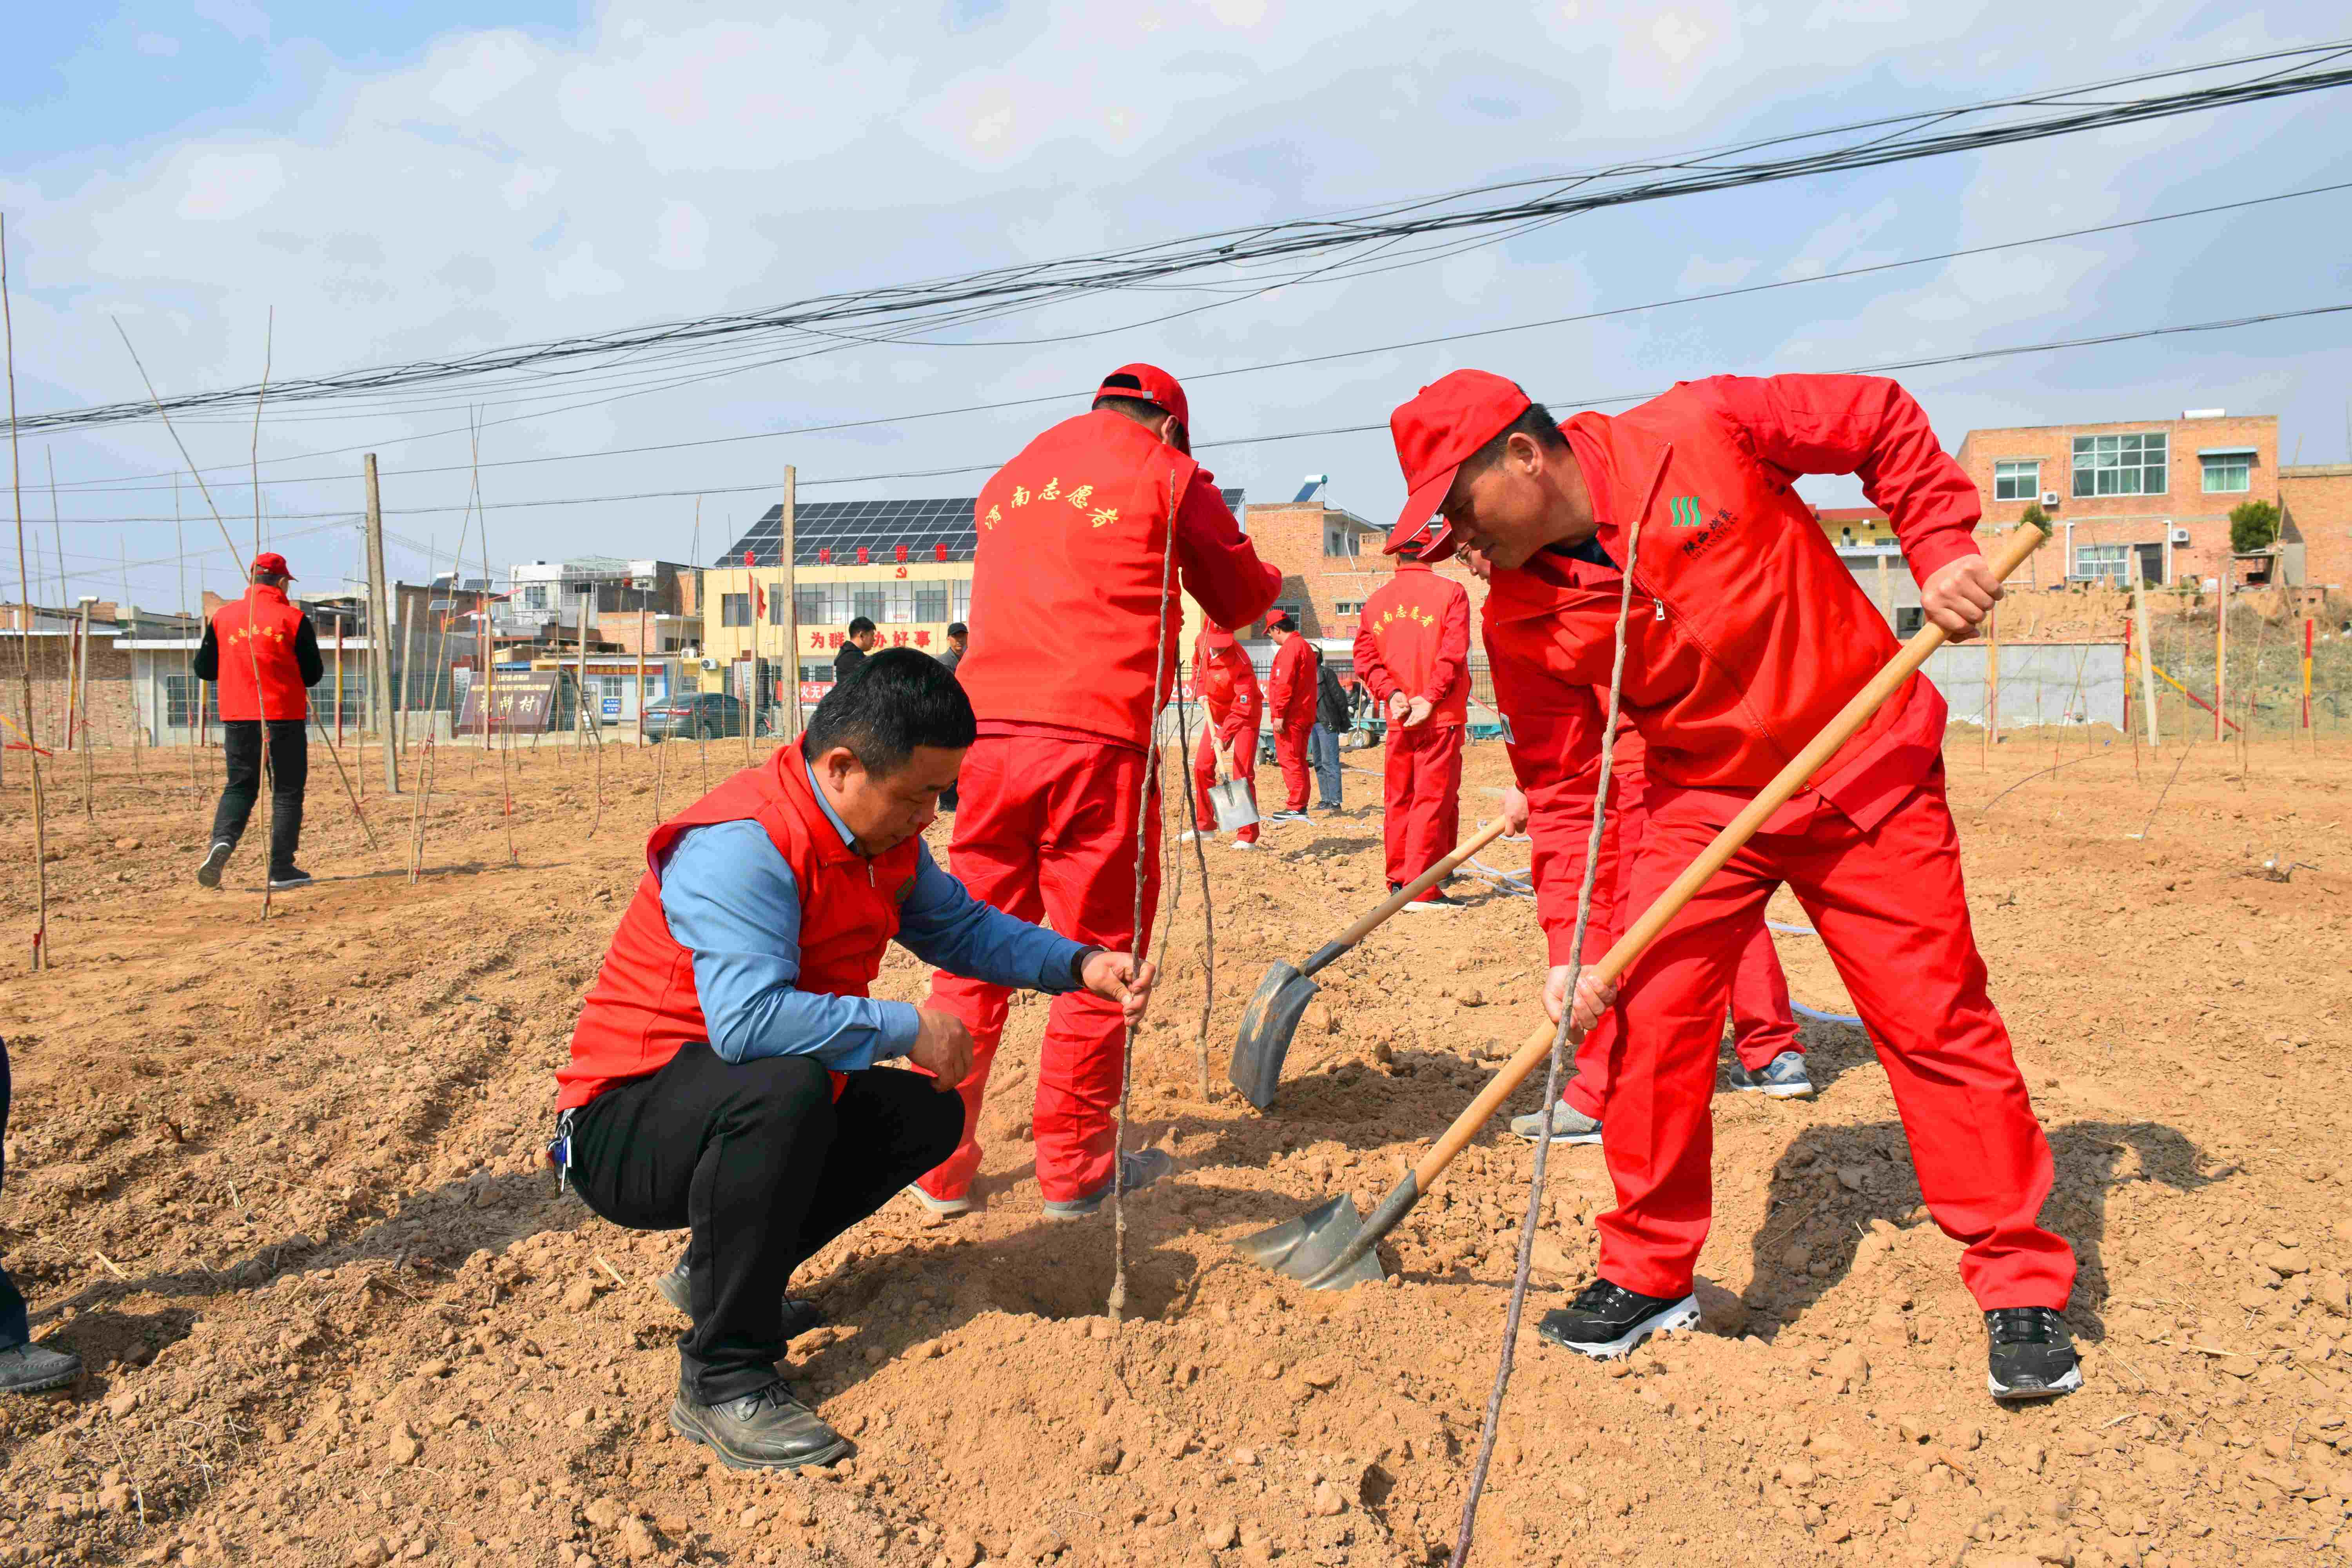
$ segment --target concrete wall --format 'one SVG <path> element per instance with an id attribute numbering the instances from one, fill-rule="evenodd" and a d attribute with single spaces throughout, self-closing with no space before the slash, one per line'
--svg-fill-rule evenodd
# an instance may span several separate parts
<path id="1" fill-rule="evenodd" d="M 2121 644 L 2099 643 L 2020 645 L 2005 643 L 2000 647 L 1999 727 L 2001 731 L 2041 725 L 2101 723 L 2122 727 L 2125 679 Z M 1946 699 L 1951 721 L 1982 726 L 1987 719 L 1986 648 L 1981 643 L 1941 647 L 1929 658 L 1924 671 Z"/>

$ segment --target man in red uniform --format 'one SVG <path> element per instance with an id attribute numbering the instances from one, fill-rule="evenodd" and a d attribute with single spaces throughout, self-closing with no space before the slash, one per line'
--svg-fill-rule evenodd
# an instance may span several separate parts
<path id="1" fill-rule="evenodd" d="M 1193 687 L 1204 707 L 1206 721 L 1192 763 L 1197 826 L 1181 835 L 1183 842 L 1215 835 L 1215 818 L 1211 785 L 1234 776 L 1244 780 L 1252 803 L 1255 805 L 1255 777 L 1263 701 L 1253 662 L 1227 630 L 1212 623 L 1203 626 L 1196 638 L 1192 668 Z M 1254 851 L 1260 838 L 1260 826 L 1255 822 L 1237 829 L 1230 848 Z"/>
<path id="2" fill-rule="evenodd" d="M 1266 685 L 1266 721 L 1272 728 L 1276 754 L 1285 784 L 1286 805 L 1267 819 L 1271 823 L 1306 822 L 1309 793 L 1308 739 L 1316 720 L 1319 660 L 1315 648 L 1301 636 L 1297 620 L 1286 613 L 1269 622 L 1268 628 L 1277 645 Z"/>
<path id="3" fill-rule="evenodd" d="M 192 669 L 200 679 L 215 682 L 224 738 L 226 779 L 216 809 L 209 850 L 195 873 L 202 887 L 215 888 L 248 821 L 262 783 L 265 731 L 271 793 L 268 884 L 274 892 L 310 885 L 312 879 L 296 865 L 307 783 L 307 689 L 323 678 L 323 664 L 312 622 L 287 595 L 292 577 L 282 554 L 267 551 L 253 558 L 248 590 L 239 602 L 220 606 L 208 624 Z"/>
<path id="4" fill-rule="evenodd" d="M 1979 498 L 1910 397 L 1892 381 L 1855 376 L 1721 377 L 1688 384 L 1615 418 L 1586 413 L 1560 426 L 1507 380 L 1465 370 L 1427 387 L 1391 419 L 1411 495 L 1389 547 L 1431 559 L 1475 547 L 1495 566 L 1486 615 L 1490 644 L 1517 668 L 1496 688 L 1580 690 L 1609 680 L 1620 595 L 1578 574 L 1586 563 L 1632 572 L 1637 600 L 1627 623 L 1622 709 L 1647 742 L 1648 817 L 1626 907 L 1642 910 L 1895 653 L 1894 638 L 1792 490 L 1802 472 L 1854 472 L 1901 537 L 1928 616 L 1953 636 L 1971 635 L 2000 592 L 1973 542 Z M 1786 881 L 1808 910 L 1881 1051 L 1929 1213 L 1964 1247 L 1961 1275 L 1987 1317 L 1989 1387 L 1997 1398 L 2048 1397 L 2081 1386 L 2080 1366 L 2062 1316 L 2076 1270 L 2071 1247 L 2036 1222 L 2053 1169 L 1971 936 L 1940 758 L 1945 707 L 1931 683 L 1916 675 L 1670 923 L 1614 991 L 1589 974 L 1570 999 L 1567 965 L 1553 967 L 1545 999 L 1589 1028 L 1617 1004 L 1604 1145 L 1620 1206 L 1602 1217 L 1599 1278 L 1538 1331 L 1588 1356 L 1621 1356 L 1651 1334 L 1696 1321 L 1692 1268 L 1709 1225 L 1710 1103 L 1725 995 L 1744 940 L 1770 892 Z M 1638 518 L 1638 557 L 1623 561 Z"/>
<path id="5" fill-rule="evenodd" d="M 1468 691 L 1468 595 L 1461 584 L 1437 575 L 1423 562 L 1409 559 L 1365 602 L 1354 647 L 1355 669 L 1386 715 L 1384 840 L 1387 882 L 1393 892 L 1454 849 L 1459 827 L 1459 795 Z M 1405 907 L 1409 912 L 1435 911 L 1459 907 L 1439 886 Z"/>
<path id="6" fill-rule="evenodd" d="M 978 531 L 968 650 L 956 672 L 979 718 L 979 738 L 964 762 L 950 858 L 951 870 L 982 900 L 1027 920 L 1048 914 L 1056 931 L 1111 949 L 1141 950 L 1157 895 L 1160 813 L 1139 798 L 1153 767 L 1152 728 L 1179 671 L 1181 587 L 1221 626 L 1246 625 L 1265 613 L 1279 586 L 1279 574 L 1258 560 L 1207 472 L 1190 458 L 1188 404 L 1176 379 L 1151 365 L 1129 364 L 1106 377 L 1089 411 L 1045 431 L 991 479 L 976 503 Z M 1041 1049 L 1033 1120 L 1039 1184 L 1048 1218 L 1074 1219 L 1096 1213 L 1114 1186 L 1112 1113 L 1122 1088 L 1119 1010 L 1089 996 L 1064 995 L 1053 1005 Z M 920 1181 L 919 1195 L 936 1213 L 963 1213 L 981 1159 L 977 1117 L 1008 1010 L 1003 988 L 941 973 L 935 981 L 931 1004 L 963 1019 L 974 1037 L 974 1068 L 963 1085 L 964 1136 L 951 1157 Z M 1171 1167 L 1163 1152 L 1130 1152 L 1127 1185 L 1141 1186 Z M 1145 809 L 1144 931 L 1135 931 L 1138 808 Z M 1073 648 L 1068 659 L 1041 658 L 1040 648 Z"/>
<path id="7" fill-rule="evenodd" d="M 596 1215 L 631 1229 L 688 1229 L 686 1260 L 658 1286 L 693 1321 L 679 1342 L 680 1377 L 669 1425 L 734 1468 L 793 1468 L 837 1459 L 850 1445 L 793 1395 L 778 1371 L 790 1337 L 824 1321 L 814 1303 L 785 1297 L 794 1269 L 954 1148 L 962 1117 L 949 1089 L 969 1071 L 971 1038 L 955 1016 L 867 994 L 892 939 L 926 962 L 1057 994 L 1081 990 L 1136 1020 L 1148 1004 L 1151 969 L 981 905 L 937 867 L 920 836 L 973 739 L 974 717 L 952 674 L 924 653 L 896 647 L 867 658 L 825 695 L 799 745 L 780 748 L 656 828 L 647 842 L 646 867 L 583 1005 L 559 1081 L 554 1163 Z M 920 1073 L 877 1067 L 903 1057 Z"/>

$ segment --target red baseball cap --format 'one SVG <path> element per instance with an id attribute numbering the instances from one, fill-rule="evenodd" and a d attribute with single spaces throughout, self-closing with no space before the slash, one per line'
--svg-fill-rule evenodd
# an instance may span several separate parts
<path id="1" fill-rule="evenodd" d="M 1148 363 L 1136 363 L 1122 365 L 1106 376 L 1094 396 L 1122 396 L 1139 399 L 1174 416 L 1190 437 L 1189 402 L 1180 383 L 1169 373 Z"/>
<path id="2" fill-rule="evenodd" d="M 1205 647 L 1214 651 L 1237 647 L 1236 641 L 1232 632 L 1213 623 L 1204 623 L 1202 632 L 1202 642 Z"/>
<path id="3" fill-rule="evenodd" d="M 1455 552 L 1454 530 L 1437 514 L 1462 463 L 1505 429 L 1533 404 L 1517 384 L 1484 371 L 1458 370 L 1422 388 L 1417 395 L 1393 411 L 1391 419 L 1392 438 L 1410 495 L 1383 550 L 1389 555 L 1408 552 L 1425 562 L 1444 561 Z"/>
<path id="4" fill-rule="evenodd" d="M 257 577 L 266 574 L 292 578 L 292 574 L 283 555 L 275 552 L 264 552 L 254 557 L 251 563 L 250 575 Z"/>

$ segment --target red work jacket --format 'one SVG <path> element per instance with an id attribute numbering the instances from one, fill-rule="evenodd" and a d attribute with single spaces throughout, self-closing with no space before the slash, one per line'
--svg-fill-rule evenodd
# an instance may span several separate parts
<path id="1" fill-rule="evenodd" d="M 1178 672 L 1181 610 L 1166 588 L 1165 564 L 1173 516 L 1177 585 L 1199 603 L 1210 620 L 1231 627 L 1258 619 L 1280 587 L 1279 573 L 1259 561 L 1204 468 L 1134 422 L 1106 409 L 1064 421 L 1041 435 L 988 481 L 976 503 L 977 533 L 968 651 L 956 671 L 986 734 L 1015 726 L 1045 726 L 1141 747 Z"/>
<path id="2" fill-rule="evenodd" d="M 614 1084 L 659 1070 L 686 1044 L 709 1038 L 693 973 L 692 952 L 671 936 L 661 903 L 659 868 L 668 847 L 690 827 L 746 819 L 758 820 L 786 861 L 802 896 L 800 991 L 866 996 L 919 867 L 919 841 L 913 837 L 869 860 L 844 843 L 814 796 L 799 748 L 785 745 L 762 765 L 740 771 L 688 809 L 653 830 L 646 846 L 647 868 L 620 923 L 574 1028 L 569 1063 L 558 1072 L 560 1110 L 584 1105 Z M 835 1074 L 835 1094 L 845 1079 Z"/>
<path id="3" fill-rule="evenodd" d="M 1221 746 L 1231 748 L 1244 739 L 1249 741 L 1248 754 L 1237 757 L 1237 767 L 1247 768 L 1255 764 L 1255 741 L 1263 707 L 1262 689 L 1248 655 L 1232 643 L 1212 651 L 1204 636 L 1196 638 L 1193 666 L 1193 689 L 1206 707 L 1213 733 Z"/>
<path id="4" fill-rule="evenodd" d="M 1354 647 L 1355 666 L 1376 700 L 1384 705 L 1395 690 L 1433 702 L 1432 725 L 1463 725 L 1469 690 L 1468 658 L 1469 601 L 1465 589 L 1419 562 L 1407 562 L 1365 602 Z"/>
<path id="5" fill-rule="evenodd" d="M 1318 692 L 1318 663 L 1314 650 L 1302 636 L 1294 635 L 1280 644 L 1274 656 L 1265 691 L 1267 715 L 1276 731 L 1302 732 L 1315 722 Z"/>
<path id="6" fill-rule="evenodd" d="M 219 606 L 212 619 L 217 651 L 217 701 L 221 718 L 225 721 L 307 720 L 307 694 L 294 647 L 302 615 L 279 586 L 257 584 L 249 586 L 242 600 Z"/>
<path id="7" fill-rule="evenodd" d="M 1977 490 L 1937 444 L 1923 411 L 1895 383 L 1873 377 L 1800 375 L 1687 383 L 1620 417 L 1581 414 L 1563 426 L 1593 500 L 1601 549 L 1621 561 L 1633 519 L 1642 520 L 1623 686 L 1623 714 L 1643 734 L 1654 811 L 1704 791 L 1719 805 L 1753 796 L 1895 652 L 1895 637 L 1791 488 L 1799 472 L 1856 472 L 1871 500 L 1887 511 L 1921 583 L 1951 560 L 1976 552 Z M 1517 570 L 1495 572 L 1484 618 L 1499 697 L 1539 686 L 1568 688 L 1520 722 L 1517 695 L 1504 699 L 1517 742 L 1559 767 L 1564 739 L 1541 732 L 1572 709 L 1597 746 L 1599 712 L 1590 689 L 1608 682 L 1619 596 L 1615 574 L 1547 551 Z M 1893 809 L 1939 761 L 1945 703 L 1925 677 L 1915 676 L 1767 827 L 1783 831 L 1824 801 L 1866 829 Z"/>

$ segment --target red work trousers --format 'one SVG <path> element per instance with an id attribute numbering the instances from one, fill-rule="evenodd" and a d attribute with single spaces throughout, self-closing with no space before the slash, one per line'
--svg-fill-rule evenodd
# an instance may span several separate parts
<path id="1" fill-rule="evenodd" d="M 1136 952 L 1137 794 L 1152 764 L 1147 752 L 1111 743 L 1020 735 L 982 737 L 967 752 L 958 782 L 960 800 L 949 859 L 950 871 L 976 899 L 1024 921 L 1045 921 L 1071 940 L 1119 952 Z M 1064 1202 L 1089 1195 L 1112 1180 L 1115 1110 L 1120 1091 L 1122 1024 L 1118 1005 L 1081 991 L 1057 995 L 1051 1005 L 1038 1064 L 1034 1112 L 1036 1171 L 1043 1197 Z M 969 1027 L 975 1045 L 972 1072 L 958 1089 L 964 1104 L 963 1136 L 950 1158 L 919 1180 L 925 1191 L 940 1199 L 965 1196 L 981 1163 L 977 1120 L 1008 1013 L 1008 989 L 942 972 L 935 973 L 928 1005 L 953 1014 Z M 1144 941 L 1158 896 L 1160 832 L 1155 779 L 1153 800 L 1146 809 Z"/>
<path id="2" fill-rule="evenodd" d="M 1746 941 L 1774 889 L 1785 881 L 1807 911 L 1838 969 L 1886 1069 L 1926 1205 L 1941 1229 L 1963 1245 L 1961 1278 L 1981 1309 L 2066 1304 L 2077 1268 L 2069 1244 L 2036 1223 L 2053 1183 L 2053 1159 L 1987 984 L 1965 903 L 1958 844 L 1940 768 L 1867 832 L 1814 795 L 1782 831 L 1757 834 L 1637 960 L 1623 986 L 1609 1067 L 1604 1150 L 1620 1205 L 1600 1218 L 1600 1273 L 1623 1288 L 1655 1296 L 1685 1294 L 1711 1221 L 1711 1103 L 1726 993 Z M 1642 853 L 1631 863 L 1633 908 L 1644 908 L 1727 822 L 1732 810 L 1715 799 L 1654 789 Z"/>
<path id="3" fill-rule="evenodd" d="M 1197 826 L 1202 832 L 1213 834 L 1218 830 L 1214 806 L 1208 791 L 1216 781 L 1217 733 L 1204 730 L 1195 750 L 1192 765 Z M 1252 725 L 1234 738 L 1233 761 L 1235 775 L 1244 781 L 1254 806 L 1257 802 L 1255 777 L 1259 738 L 1257 726 Z M 1237 842 L 1257 843 L 1261 828 L 1255 823 L 1235 832 Z"/>
<path id="4" fill-rule="evenodd" d="M 1310 775 L 1307 749 L 1314 721 L 1311 712 L 1293 726 L 1276 725 L 1273 737 L 1276 758 L 1286 787 L 1286 809 L 1304 813 L 1308 804 Z"/>
<path id="5" fill-rule="evenodd" d="M 1735 1053 L 1745 1069 L 1759 1070 L 1782 1052 L 1802 1050 L 1785 978 L 1760 907 L 1754 929 L 1742 944 L 1731 978 L 1729 1000 Z M 1638 857 L 1646 827 L 1645 784 L 1637 771 L 1612 781 L 1612 805 L 1621 898 L 1608 938 L 1612 942 L 1643 910 L 1630 902 L 1630 879 L 1622 873 Z M 1576 1055 L 1577 1074 L 1562 1091 L 1561 1099 L 1584 1116 L 1602 1120 L 1614 1029 L 1594 1029 Z M 1594 947 L 1588 932 L 1587 961 L 1595 962 L 1609 943 Z"/>
<path id="6" fill-rule="evenodd" d="M 1393 886 L 1408 883 L 1454 849 L 1459 835 L 1459 793 L 1463 764 L 1464 726 L 1427 723 L 1411 730 L 1391 722 L 1385 732 L 1383 830 L 1387 880 Z"/>

